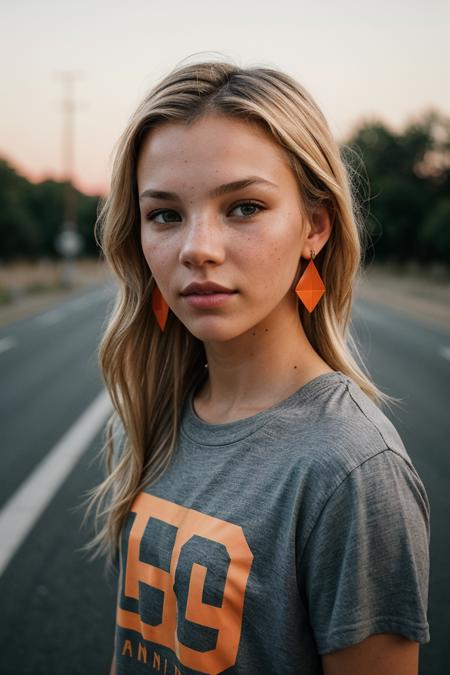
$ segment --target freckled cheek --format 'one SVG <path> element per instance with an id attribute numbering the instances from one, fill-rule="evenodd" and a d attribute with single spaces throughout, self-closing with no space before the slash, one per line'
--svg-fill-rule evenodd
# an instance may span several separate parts
<path id="1" fill-rule="evenodd" d="M 155 247 L 149 242 L 147 237 L 141 235 L 141 245 L 143 254 L 150 268 L 153 269 L 153 262 L 156 258 L 155 251 Z"/>
<path id="2" fill-rule="evenodd" d="M 165 277 L 169 275 L 172 263 L 171 260 L 171 250 L 170 248 L 159 243 L 157 244 L 145 235 L 141 237 L 141 243 L 143 254 L 152 273 L 161 284 L 164 284 Z"/>
<path id="3" fill-rule="evenodd" d="M 275 293 L 279 282 L 280 270 L 281 261 L 276 261 L 280 254 L 271 246 L 258 246 L 254 241 L 250 249 L 241 249 L 235 257 L 234 261 L 237 269 L 242 270 L 245 288 L 245 292 L 249 298 L 259 302 L 263 299 L 268 299 Z"/>
<path id="4" fill-rule="evenodd" d="M 295 271 L 298 257 L 296 254 L 296 246 L 282 245 L 280 246 L 279 242 L 274 242 L 260 251 L 254 250 L 253 260 L 255 269 L 266 278 L 274 283 L 282 283 L 290 275 L 292 270 Z"/>
<path id="5" fill-rule="evenodd" d="M 265 247 L 261 250 L 255 250 L 252 259 L 252 275 L 255 284 L 258 288 L 258 294 L 262 293 L 267 299 L 271 298 L 285 292 L 290 285 L 297 269 L 298 261 L 298 257 L 295 252 L 296 248 L 295 246 L 280 245 L 273 242 L 271 246 Z"/>

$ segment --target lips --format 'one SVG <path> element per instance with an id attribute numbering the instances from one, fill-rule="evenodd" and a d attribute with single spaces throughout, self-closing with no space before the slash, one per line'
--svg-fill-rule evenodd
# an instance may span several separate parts
<path id="1" fill-rule="evenodd" d="M 223 306 L 231 301 L 231 297 L 239 292 L 226 292 L 198 293 L 189 294 L 185 297 L 185 301 L 191 306 L 200 310 L 212 310 Z"/>
<path id="2" fill-rule="evenodd" d="M 185 287 L 181 293 L 181 295 L 201 295 L 219 293 L 224 294 L 222 293 L 230 294 L 238 291 L 225 287 L 214 282 L 193 282 L 186 287 Z"/>

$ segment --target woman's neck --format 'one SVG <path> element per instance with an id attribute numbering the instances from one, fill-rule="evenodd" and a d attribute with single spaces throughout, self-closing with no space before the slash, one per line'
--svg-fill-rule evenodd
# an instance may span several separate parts
<path id="1" fill-rule="evenodd" d="M 260 325 L 235 340 L 225 342 L 205 343 L 208 366 L 208 376 L 194 396 L 193 403 L 195 410 L 199 417 L 210 423 L 221 423 L 250 416 L 275 404 L 289 396 L 306 383 L 320 374 L 333 371 L 311 346 L 299 319 L 291 322 L 290 326 L 268 328 Z"/>

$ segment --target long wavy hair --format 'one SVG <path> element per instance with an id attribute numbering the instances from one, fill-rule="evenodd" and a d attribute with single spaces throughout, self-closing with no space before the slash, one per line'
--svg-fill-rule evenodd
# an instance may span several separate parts
<path id="1" fill-rule="evenodd" d="M 168 74 L 147 94 L 131 117 L 118 143 L 113 164 L 110 191 L 100 208 L 95 228 L 96 239 L 118 283 L 118 290 L 99 347 L 99 363 L 113 406 L 113 411 L 106 424 L 99 454 L 104 466 L 106 476 L 102 483 L 87 492 L 87 507 L 83 523 L 94 508 L 95 536 L 81 549 L 93 551 L 91 559 L 104 553 L 109 571 L 118 553 L 121 529 L 137 494 L 156 480 L 169 464 L 175 447 L 183 404 L 188 390 L 205 376 L 206 355 L 203 342 L 192 335 L 171 311 L 164 332 L 160 330 L 151 310 L 151 298 L 155 282 L 141 249 L 139 208 L 136 176 L 138 155 L 144 138 L 149 131 L 170 120 L 190 124 L 211 112 L 258 123 L 284 151 L 296 177 L 305 212 L 310 215 L 316 207 L 325 205 L 332 217 L 331 236 L 314 261 L 327 290 L 311 315 L 299 301 L 298 311 L 306 335 L 313 347 L 332 369 L 341 371 L 353 379 L 378 406 L 401 401 L 380 391 L 370 378 L 350 331 L 354 285 L 364 273 L 363 256 L 369 235 L 365 227 L 354 189 L 358 176 L 335 141 L 324 116 L 312 96 L 292 77 L 274 68 L 256 66 L 245 68 L 220 60 L 181 65 Z M 304 270 L 300 262 L 293 289 Z"/>

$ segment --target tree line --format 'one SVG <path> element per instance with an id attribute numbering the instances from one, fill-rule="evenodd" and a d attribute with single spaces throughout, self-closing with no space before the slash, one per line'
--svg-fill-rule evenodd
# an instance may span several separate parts
<path id="1" fill-rule="evenodd" d="M 433 110 L 425 113 L 396 134 L 380 121 L 360 125 L 342 148 L 343 157 L 349 167 L 355 188 L 356 201 L 370 236 L 371 247 L 366 252 L 366 258 L 399 263 L 414 261 L 420 264 L 439 263 L 445 267 L 450 268 L 450 118 Z"/>
<path id="2" fill-rule="evenodd" d="M 56 259 L 60 257 L 55 246 L 55 238 L 61 231 L 65 216 L 67 190 L 71 189 L 78 232 L 83 240 L 82 256 L 87 257 L 98 257 L 99 251 L 93 235 L 93 224 L 95 223 L 100 196 L 90 196 L 82 193 L 70 184 L 49 179 L 39 183 L 33 183 L 20 174 L 5 159 L 0 159 L 0 260 L 4 262 L 18 260 L 36 260 L 44 258 Z"/>
<path id="3" fill-rule="evenodd" d="M 404 262 L 415 261 L 421 264 L 438 263 L 450 267 L 450 118 L 435 111 L 428 111 L 396 133 L 381 121 L 361 123 L 340 146 L 341 155 L 348 169 L 359 217 L 369 234 L 369 245 L 366 255 L 370 260 Z M 88 196 L 67 183 L 49 180 L 34 184 L 21 175 L 5 160 L 0 160 L 0 261 L 5 262 L 21 259 L 59 258 L 54 241 L 64 222 L 66 191 L 72 189 L 78 231 L 83 239 L 82 257 L 98 257 L 100 252 L 94 237 L 93 229 L 102 195 Z"/>

